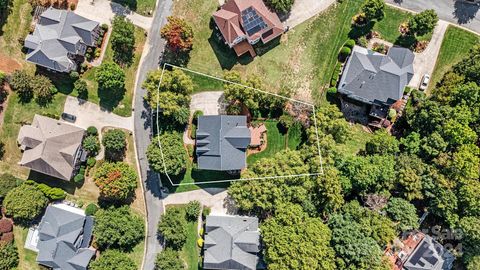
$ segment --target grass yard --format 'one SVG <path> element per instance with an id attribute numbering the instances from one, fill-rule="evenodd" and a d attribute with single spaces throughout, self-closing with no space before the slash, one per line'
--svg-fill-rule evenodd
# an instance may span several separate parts
<path id="1" fill-rule="evenodd" d="M 15 238 L 15 242 L 19 255 L 19 264 L 17 268 L 19 270 L 40 270 L 40 268 L 36 261 L 37 253 L 31 251 L 24 248 L 25 242 L 28 232 L 28 228 L 24 228 L 19 226 L 14 226 L 14 230 L 13 230 Z"/>
<path id="2" fill-rule="evenodd" d="M 335 65 L 338 51 L 347 39 L 350 28 L 351 17 L 358 11 L 362 2 L 358 0 L 346 0 L 342 3 L 331 7 L 320 15 L 292 29 L 282 37 L 278 45 L 252 60 L 247 57 L 237 58 L 232 51 L 218 41 L 212 31 L 210 19 L 213 12 L 217 9 L 218 1 L 214 0 L 186 0 L 175 2 L 173 14 L 184 18 L 189 21 L 194 30 L 195 38 L 194 47 L 190 54 L 190 61 L 187 68 L 221 77 L 224 69 L 234 69 L 240 71 L 243 75 L 254 74 L 263 74 L 266 90 L 276 91 L 282 87 L 289 87 L 297 90 L 296 97 L 308 100 L 317 100 L 321 98 L 322 88 L 327 86 Z"/>
<path id="3" fill-rule="evenodd" d="M 22 40 L 27 36 L 32 18 L 31 11 L 32 13 L 32 8 L 28 0 L 12 0 L 10 13 L 5 21 L 0 17 L 0 24 L 1 28 L 0 33 L 0 52 L 5 55 L 11 58 L 21 65 L 23 68 L 33 72 L 35 69 L 34 65 L 26 63 L 24 59 L 25 57 L 21 50 L 24 45 L 18 40 Z M 5 14 L 1 14 L 2 17 Z"/>
<path id="4" fill-rule="evenodd" d="M 90 101 L 100 105 L 105 108 L 111 110 L 116 114 L 123 116 L 130 116 L 132 112 L 132 101 L 135 84 L 136 74 L 146 39 L 144 34 L 144 30 L 138 27 L 135 27 L 135 33 L 136 45 L 133 63 L 129 67 L 125 67 L 124 69 L 126 77 L 125 86 L 126 91 L 121 100 L 112 100 L 110 96 L 107 95 L 103 96 L 98 90 L 98 85 L 95 79 L 95 72 L 97 68 L 95 67 L 89 70 L 82 75 L 82 78 L 86 80 L 88 85 L 88 101 Z M 113 61 L 113 51 L 111 47 L 111 43 L 109 43 L 106 50 L 103 62 L 109 61 Z M 72 91 L 71 96 L 78 96 L 78 93 Z"/>
<path id="5" fill-rule="evenodd" d="M 199 249 L 196 242 L 198 238 L 197 227 L 198 229 L 198 222 L 188 222 L 187 229 L 187 239 L 185 244 L 183 248 L 180 253 L 181 258 L 188 264 L 186 269 L 191 270 L 195 270 L 199 269 Z"/>
<path id="6" fill-rule="evenodd" d="M 431 76 L 431 80 L 428 89 L 428 93 L 430 93 L 431 89 L 441 80 L 444 74 L 463 58 L 466 57 L 471 47 L 476 44 L 480 43 L 480 36 L 473 33 L 451 25 L 449 25 L 447 29 L 442 43 L 433 74 Z"/>
<path id="7" fill-rule="evenodd" d="M 279 128 L 279 122 L 277 121 L 270 120 L 265 122 L 265 124 L 267 131 L 267 145 L 266 149 L 261 152 L 256 154 L 252 154 L 247 157 L 247 164 L 250 165 L 254 164 L 257 161 L 263 158 L 271 157 L 280 151 L 286 149 L 287 144 L 287 134 L 281 132 Z"/>
<path id="8" fill-rule="evenodd" d="M 359 152 L 365 150 L 365 146 L 368 140 L 369 141 L 372 137 L 373 139 L 373 134 L 368 132 L 364 131 L 362 126 L 359 124 L 355 124 L 351 129 L 352 132 L 347 141 L 343 144 L 336 144 L 336 147 L 339 152 L 348 155 L 355 155 Z"/>

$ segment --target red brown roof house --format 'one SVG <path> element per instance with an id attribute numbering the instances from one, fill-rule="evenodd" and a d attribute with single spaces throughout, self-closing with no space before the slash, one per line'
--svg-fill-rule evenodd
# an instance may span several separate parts
<path id="1" fill-rule="evenodd" d="M 276 13 L 269 10 L 265 5 L 262 0 L 227 0 L 227 2 L 223 5 L 213 15 L 217 28 L 221 33 L 227 45 L 234 50 L 239 57 L 248 51 L 253 58 L 256 54 L 252 46 L 261 40 L 265 44 L 284 33 L 284 28 Z"/>

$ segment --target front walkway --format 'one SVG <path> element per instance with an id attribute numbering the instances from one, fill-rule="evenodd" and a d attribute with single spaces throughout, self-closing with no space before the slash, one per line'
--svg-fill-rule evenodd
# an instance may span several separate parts
<path id="1" fill-rule="evenodd" d="M 131 20 L 133 24 L 146 30 L 148 30 L 151 26 L 153 21 L 153 17 L 146 17 L 138 14 L 117 3 L 112 2 L 107 0 L 79 0 L 75 13 L 91 20 L 93 20 L 110 25 L 115 15 L 123 15 L 127 18 Z"/>

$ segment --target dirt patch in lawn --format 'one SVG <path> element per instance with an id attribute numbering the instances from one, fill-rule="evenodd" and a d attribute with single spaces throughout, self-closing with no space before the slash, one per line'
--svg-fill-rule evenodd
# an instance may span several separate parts
<path id="1" fill-rule="evenodd" d="M 1 53 L 0 54 L 0 71 L 1 71 L 8 74 L 12 73 L 13 71 L 21 69 L 22 65 L 15 60 Z"/>

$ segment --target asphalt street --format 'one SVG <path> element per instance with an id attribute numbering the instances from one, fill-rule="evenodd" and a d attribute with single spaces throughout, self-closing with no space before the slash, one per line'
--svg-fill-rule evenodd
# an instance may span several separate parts
<path id="1" fill-rule="evenodd" d="M 161 183 L 158 175 L 149 168 L 148 162 L 146 156 L 146 150 L 151 141 L 152 131 L 152 119 L 150 111 L 143 98 L 146 92 L 141 86 L 148 72 L 159 68 L 161 56 L 165 46 L 165 42 L 160 36 L 160 30 L 162 26 L 166 24 L 167 18 L 171 13 L 172 5 L 172 0 L 158 0 L 157 6 L 154 15 L 152 25 L 148 34 L 147 54 L 143 57 L 143 61 L 139 67 L 138 74 L 138 81 L 135 94 L 134 107 L 134 129 L 138 158 L 142 179 L 144 183 L 147 212 L 148 226 L 146 252 L 144 259 L 144 270 L 153 270 L 156 255 L 163 249 L 157 236 L 157 224 L 163 211 L 161 202 L 162 194 L 160 189 Z"/>
<path id="2" fill-rule="evenodd" d="M 480 5 L 466 3 L 465 1 L 461 0 L 386 0 L 386 2 L 415 12 L 420 12 L 427 9 L 434 9 L 437 13 L 440 19 L 465 27 L 475 32 L 480 33 Z"/>

